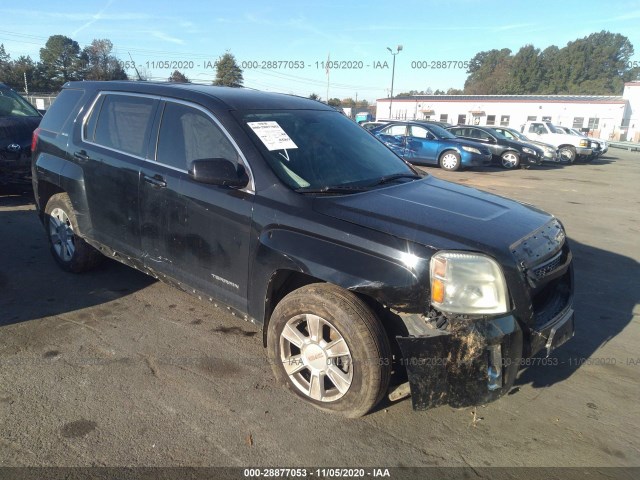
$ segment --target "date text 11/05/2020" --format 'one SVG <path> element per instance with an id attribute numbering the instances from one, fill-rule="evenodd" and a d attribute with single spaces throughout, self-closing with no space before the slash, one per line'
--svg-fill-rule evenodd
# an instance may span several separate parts
<path id="1" fill-rule="evenodd" d="M 301 59 L 290 60 L 276 59 L 268 60 L 243 60 L 237 63 L 242 70 L 318 70 L 322 71 L 337 70 L 391 70 L 391 63 L 385 60 L 370 60 L 366 61 L 353 59 L 347 60 L 327 60 L 307 62 Z M 133 70 L 137 68 L 183 70 L 206 69 L 218 69 L 218 60 L 171 60 L 157 59 L 138 63 L 134 61 L 119 61 L 120 67 L 125 70 Z M 466 60 L 412 60 L 409 65 L 411 69 L 425 70 L 468 69 L 470 62 Z"/>

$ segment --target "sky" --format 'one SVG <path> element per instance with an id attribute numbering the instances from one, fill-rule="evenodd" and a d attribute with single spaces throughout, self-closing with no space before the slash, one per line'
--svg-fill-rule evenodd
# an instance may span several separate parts
<path id="1" fill-rule="evenodd" d="M 490 0 L 418 1 L 296 1 L 269 2 L 253 0 L 218 2 L 94 0 L 68 0 L 53 6 L 51 1 L 30 0 L 28 10 L 14 2 L 0 4 L 0 41 L 13 59 L 26 54 L 36 61 L 49 35 L 63 34 L 75 40 L 83 47 L 95 39 L 108 38 L 114 45 L 114 54 L 123 61 L 134 60 L 139 69 L 155 80 L 166 80 L 175 67 L 196 83 L 210 83 L 215 77 L 214 61 L 229 50 L 243 69 L 245 87 L 307 96 L 314 92 L 322 98 L 355 98 L 371 101 L 389 96 L 392 80 L 394 94 L 411 90 L 462 88 L 466 77 L 465 62 L 482 50 L 508 48 L 515 52 L 527 43 L 543 49 L 551 45 L 564 46 L 571 41 L 605 29 L 627 36 L 638 52 L 632 60 L 640 60 L 640 1 L 605 2 L 592 0 L 507 2 Z M 399 45 L 403 48 L 397 55 L 394 72 L 393 59 Z M 135 70 L 127 69 L 128 76 L 135 77 Z"/>

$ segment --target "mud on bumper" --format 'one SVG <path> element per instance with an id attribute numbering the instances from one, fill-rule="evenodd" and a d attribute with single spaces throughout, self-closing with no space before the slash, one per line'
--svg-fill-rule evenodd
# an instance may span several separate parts
<path id="1" fill-rule="evenodd" d="M 424 410 L 445 404 L 455 407 L 463 407 L 488 403 L 497 399 L 509 391 L 513 384 L 520 366 L 525 364 L 523 357 L 523 344 L 525 336 L 514 316 L 510 315 L 498 319 L 469 321 L 466 325 L 450 331 L 435 330 L 433 335 L 396 337 L 402 356 L 400 363 L 406 367 L 414 410 Z M 534 352 L 545 348 L 547 355 L 574 335 L 573 309 L 569 308 L 541 330 L 526 336 L 535 339 L 527 350 Z"/>

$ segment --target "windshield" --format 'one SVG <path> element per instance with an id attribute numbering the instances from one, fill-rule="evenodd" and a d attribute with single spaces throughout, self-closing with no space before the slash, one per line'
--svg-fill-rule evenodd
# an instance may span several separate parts
<path id="1" fill-rule="evenodd" d="M 292 189 L 322 189 L 340 187 L 368 187 L 377 184 L 381 179 L 400 174 L 406 175 L 410 178 L 416 176 L 416 172 L 378 140 L 355 123 L 337 112 L 312 110 L 283 110 L 279 111 L 252 111 L 240 113 L 240 122 L 260 150 L 264 158 L 279 178 Z"/>
<path id="2" fill-rule="evenodd" d="M 28 102 L 11 90 L 7 89 L 0 89 L 0 117 L 23 116 L 39 116 L 39 113 Z"/>
<path id="3" fill-rule="evenodd" d="M 450 132 L 441 127 L 437 125 L 430 124 L 427 128 L 435 135 L 438 137 L 442 139 L 457 139 L 457 137 Z"/>
<path id="4" fill-rule="evenodd" d="M 545 124 L 551 133 L 563 133 L 565 132 L 560 132 L 552 125 L 554 124 L 549 123 L 545 123 Z"/>

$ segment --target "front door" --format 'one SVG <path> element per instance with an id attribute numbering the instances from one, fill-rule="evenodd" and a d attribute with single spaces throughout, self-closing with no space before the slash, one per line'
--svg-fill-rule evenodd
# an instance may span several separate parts
<path id="1" fill-rule="evenodd" d="M 237 150 L 221 127 L 208 112 L 197 106 L 179 102 L 167 101 L 162 104 L 162 115 L 159 122 L 155 162 L 147 162 L 141 171 L 140 190 L 140 226 L 142 246 L 146 266 L 179 282 L 188 290 L 196 289 L 246 312 L 251 214 L 254 194 L 250 191 L 198 183 L 189 178 L 188 170 L 193 159 L 224 158 L 237 162 L 242 161 Z"/>

